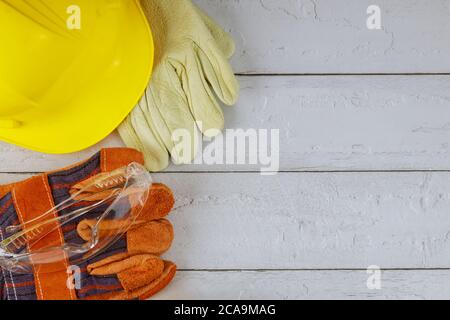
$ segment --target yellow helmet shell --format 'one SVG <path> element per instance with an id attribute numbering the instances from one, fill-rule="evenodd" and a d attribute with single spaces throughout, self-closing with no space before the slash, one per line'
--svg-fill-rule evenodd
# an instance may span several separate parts
<path id="1" fill-rule="evenodd" d="M 0 0 L 0 37 L 1 41 L 0 60 L 0 139 L 33 150 L 49 153 L 69 153 L 84 149 L 100 141 L 115 129 L 134 107 L 148 84 L 153 64 L 154 49 L 150 28 L 138 0 Z"/>

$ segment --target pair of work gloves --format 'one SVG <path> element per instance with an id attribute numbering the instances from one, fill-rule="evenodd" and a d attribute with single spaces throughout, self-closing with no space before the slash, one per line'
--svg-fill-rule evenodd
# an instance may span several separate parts
<path id="1" fill-rule="evenodd" d="M 4 269 L 0 269 L 0 298 L 7 300 L 120 300 L 147 299 L 167 286 L 176 274 L 176 265 L 169 261 L 165 261 L 161 257 L 171 246 L 174 236 L 173 227 L 166 217 L 174 205 L 174 198 L 170 189 L 162 184 L 153 184 L 146 202 L 138 218 L 124 236 L 96 256 L 73 267 L 70 256 L 59 262 L 61 269 L 51 269 L 35 265 L 29 273 L 17 273 Z M 33 215 L 37 216 L 61 204 L 99 176 L 126 166 L 134 162 L 143 164 L 143 155 L 135 149 L 118 148 L 116 149 L 104 149 L 86 161 L 67 168 L 33 177 L 24 181 L 10 185 L 0 186 L 0 240 L 4 240 L 8 235 L 8 227 L 22 224 L 32 221 Z M 58 228 L 46 236 L 60 241 L 60 245 L 71 243 L 81 244 L 90 240 L 91 230 L 97 221 L 88 215 L 76 219 Z M 104 220 L 100 226 L 100 234 L 122 229 L 121 220 Z M 105 193 L 98 192 L 81 196 L 88 200 L 84 205 L 89 206 L 91 201 L 101 201 Z M 60 216 L 69 212 L 53 212 Z M 79 270 L 79 274 L 68 272 Z M 29 252 L 33 250 L 30 246 Z"/>
<path id="2" fill-rule="evenodd" d="M 152 30 L 155 46 L 154 70 L 149 86 L 137 106 L 119 128 L 119 132 L 126 145 L 144 152 L 146 168 L 154 172 L 165 169 L 169 164 L 169 154 L 175 164 L 187 164 L 193 160 L 198 151 L 200 132 L 210 138 L 219 135 L 224 126 L 224 116 L 216 97 L 226 105 L 234 105 L 238 99 L 239 84 L 228 61 L 234 53 L 235 45 L 230 36 L 198 7 L 189 0 L 141 0 L 142 4 Z"/>

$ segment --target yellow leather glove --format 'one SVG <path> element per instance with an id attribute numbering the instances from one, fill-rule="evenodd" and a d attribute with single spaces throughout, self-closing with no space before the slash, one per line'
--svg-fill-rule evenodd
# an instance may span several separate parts
<path id="1" fill-rule="evenodd" d="M 190 162 L 196 155 L 198 134 L 196 122 L 201 122 L 201 132 L 209 136 L 213 136 L 224 127 L 224 119 L 222 111 L 217 101 L 215 95 L 226 105 L 232 105 L 236 102 L 239 90 L 239 86 L 228 60 L 234 52 L 234 43 L 227 33 L 218 26 L 204 13 L 189 0 L 142 0 L 143 6 L 152 28 L 155 44 L 155 64 L 151 82 L 140 102 L 120 127 L 119 133 L 126 144 L 143 152 L 145 156 L 147 168 L 151 171 L 160 171 L 168 166 L 170 153 L 174 162 L 178 164 Z M 193 138 L 188 141 L 190 148 L 184 149 L 176 149 L 181 145 L 172 138 L 175 131 L 181 128 Z M 219 129 L 214 132 L 208 129 Z"/>

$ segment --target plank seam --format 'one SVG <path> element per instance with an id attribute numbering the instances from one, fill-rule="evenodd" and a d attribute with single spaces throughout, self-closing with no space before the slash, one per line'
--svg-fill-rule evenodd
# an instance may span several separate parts
<path id="1" fill-rule="evenodd" d="M 355 269 L 347 268 L 335 268 L 337 269 L 329 268 L 322 269 L 178 269 L 178 271 L 185 272 L 209 272 L 213 273 L 220 272 L 278 272 L 328 272 L 327 271 L 331 272 L 354 271 L 361 271 L 365 272 L 368 270 L 365 268 L 353 268 Z M 450 271 L 450 268 L 381 268 L 381 271 L 385 272 L 386 271 Z"/>
<path id="2" fill-rule="evenodd" d="M 439 73 L 236 73 L 235 75 L 239 77 L 291 77 L 296 76 L 303 77 L 317 77 L 322 76 L 326 77 L 343 76 L 450 76 L 450 73 L 444 72 Z"/>

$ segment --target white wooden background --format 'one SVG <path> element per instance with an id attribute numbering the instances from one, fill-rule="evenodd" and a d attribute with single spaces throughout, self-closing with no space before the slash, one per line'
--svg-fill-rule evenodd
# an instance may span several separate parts
<path id="1" fill-rule="evenodd" d="M 238 48 L 233 63 L 242 85 L 241 100 L 235 108 L 226 109 L 227 126 L 233 128 L 279 128 L 281 133 L 281 171 L 279 175 L 262 177 L 255 166 L 190 166 L 174 167 L 154 177 L 173 188 L 178 199 L 172 218 L 176 231 L 176 242 L 167 257 L 177 262 L 181 270 L 172 285 L 156 298 L 200 299 L 215 298 L 240 299 L 343 298 L 411 298 L 415 299 L 450 298 L 450 0 L 194 0 L 235 36 Z M 77 154 L 63 156 L 43 155 L 4 144 L 0 144 L 0 180 L 4 183 L 24 178 L 33 173 L 57 168 L 87 157 L 101 147 L 122 145 L 114 133 L 98 146 Z M 366 8 L 375 3 L 382 9 L 382 30 L 371 31 L 366 28 Z M 383 267 L 381 290 L 368 290 L 366 269 L 370 264 Z"/>

